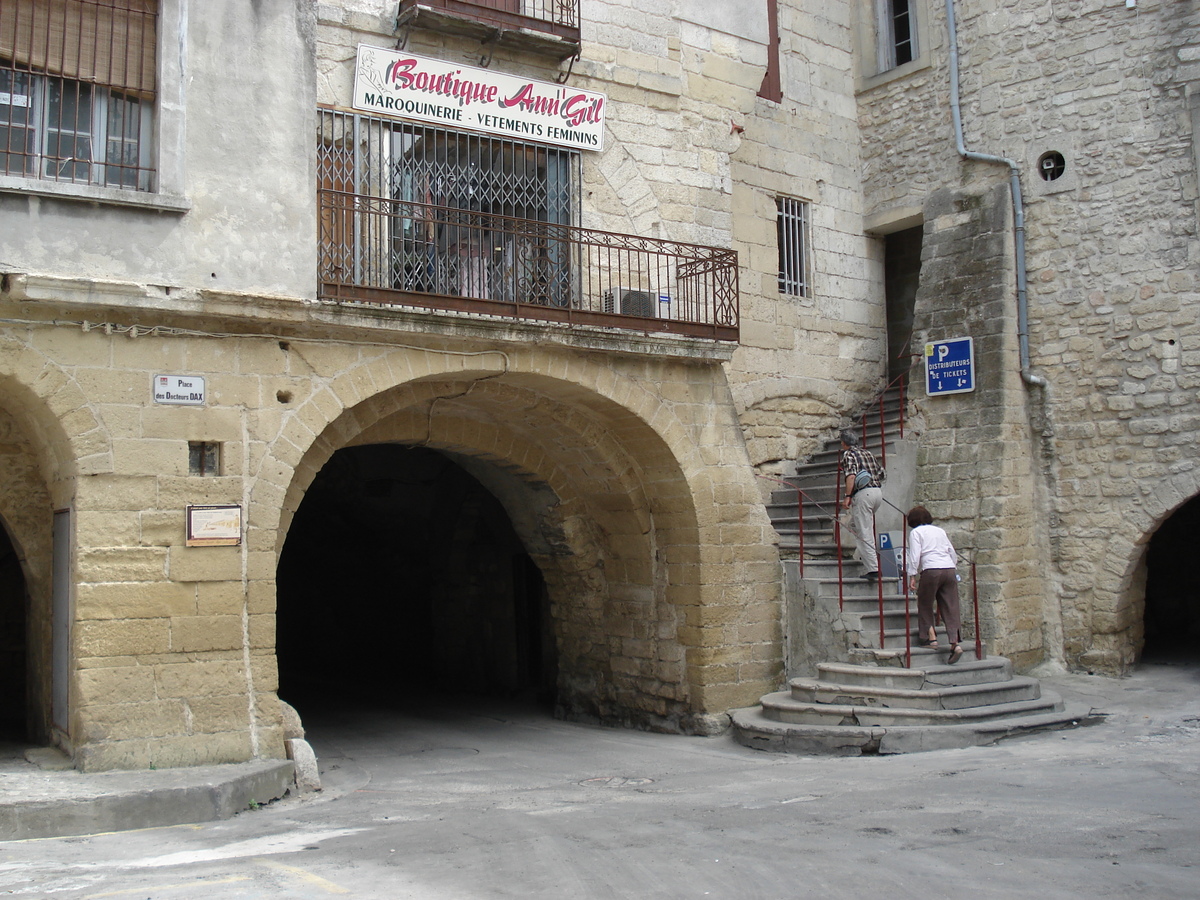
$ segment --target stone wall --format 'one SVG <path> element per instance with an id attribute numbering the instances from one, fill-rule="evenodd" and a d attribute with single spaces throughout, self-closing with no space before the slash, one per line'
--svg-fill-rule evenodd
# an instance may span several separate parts
<path id="1" fill-rule="evenodd" d="M 1015 357 L 1006 355 L 1002 399 L 1008 429 L 1002 463 L 1014 483 L 1022 483 L 1020 502 L 992 512 L 974 474 L 940 467 L 925 480 L 940 483 L 937 515 L 974 520 L 975 533 L 1009 531 L 989 591 L 999 598 L 1016 591 L 995 616 L 999 641 L 1028 663 L 1041 655 L 1091 669 L 1126 671 L 1140 650 L 1144 544 L 1159 524 L 1200 487 L 1190 449 L 1197 439 L 1197 325 L 1200 302 L 1196 287 L 1196 159 L 1189 99 L 1196 74 L 1196 12 L 1188 2 L 1142 0 L 1136 7 L 1096 2 L 957 5 L 966 148 L 1013 159 L 1021 168 L 1026 203 L 1031 364 L 1049 383 L 1044 392 L 1013 380 Z M 948 191 L 952 208 L 1004 189 L 1005 167 L 957 160 L 950 126 L 944 10 L 934 4 L 926 66 L 860 94 L 868 219 L 886 220 L 890 211 L 924 210 L 926 238 L 942 253 Z M 995 401 L 986 391 L 974 397 L 925 403 L 927 460 L 941 466 L 959 417 L 949 411 Z M 926 337 L 949 337 L 940 318 L 956 304 L 938 297 L 937 270 L 923 273 L 917 312 Z M 1062 179 L 1044 182 L 1036 173 L 1037 162 L 1048 150 L 1062 153 L 1068 166 Z M 986 253 L 995 263 L 970 281 L 981 288 L 1002 269 L 1010 298 L 1013 266 L 1008 254 Z M 964 322 L 975 336 L 998 334 L 991 322 Z M 965 246 L 954 270 L 966 274 L 974 268 Z M 1012 300 L 1004 305 L 1004 332 L 1012 338 Z M 1045 541 L 1045 552 L 1024 558 L 1030 541 Z M 1036 559 L 1036 578 L 1025 570 Z"/>

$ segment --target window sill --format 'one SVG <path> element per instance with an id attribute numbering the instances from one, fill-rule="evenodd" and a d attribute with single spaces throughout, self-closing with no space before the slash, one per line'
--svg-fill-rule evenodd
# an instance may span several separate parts
<path id="1" fill-rule="evenodd" d="M 865 75 L 861 77 L 857 88 L 857 93 L 863 93 L 891 82 L 931 68 L 931 64 L 927 56 L 920 56 L 915 60 L 882 72 L 872 75 Z"/>
<path id="2" fill-rule="evenodd" d="M 191 208 L 191 201 L 181 195 L 131 191 L 92 185 L 57 183 L 11 176 L 0 176 L 0 193 L 22 194 L 95 204 L 138 208 L 173 213 L 187 213 Z"/>

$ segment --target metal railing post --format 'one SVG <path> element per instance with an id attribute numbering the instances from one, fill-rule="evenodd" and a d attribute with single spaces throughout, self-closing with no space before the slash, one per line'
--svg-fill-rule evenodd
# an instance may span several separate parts
<path id="1" fill-rule="evenodd" d="M 912 656 L 911 631 L 909 578 L 907 572 L 907 545 L 908 533 L 907 520 L 903 524 L 904 542 L 902 550 L 902 560 L 901 575 L 903 582 L 903 589 L 905 608 L 904 620 L 905 624 L 906 658 L 906 668 L 911 668 Z"/>
<path id="2" fill-rule="evenodd" d="M 798 530 L 799 564 L 800 574 L 802 578 L 804 574 L 804 531 L 805 527 L 804 514 L 804 493 L 797 485 Z"/>
<path id="3" fill-rule="evenodd" d="M 883 592 L 883 584 L 878 544 L 878 537 L 875 512 L 873 510 L 872 519 L 872 539 L 876 555 L 876 579 L 880 628 L 880 650 L 885 648 L 885 622 Z"/>
<path id="4" fill-rule="evenodd" d="M 977 582 L 977 571 L 974 559 L 971 560 L 971 572 L 973 596 L 973 609 L 975 633 L 976 660 L 982 659 L 982 650 L 981 627 L 979 616 L 978 589 Z"/>

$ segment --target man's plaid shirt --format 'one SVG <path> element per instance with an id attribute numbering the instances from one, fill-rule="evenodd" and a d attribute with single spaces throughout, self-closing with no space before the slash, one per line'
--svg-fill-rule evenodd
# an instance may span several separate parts
<path id="1" fill-rule="evenodd" d="M 843 479 L 856 476 L 858 472 L 865 470 L 871 474 L 871 480 L 866 487 L 881 487 L 884 479 L 884 470 L 872 453 L 860 447 L 850 447 L 844 451 L 842 459 L 842 475 Z"/>

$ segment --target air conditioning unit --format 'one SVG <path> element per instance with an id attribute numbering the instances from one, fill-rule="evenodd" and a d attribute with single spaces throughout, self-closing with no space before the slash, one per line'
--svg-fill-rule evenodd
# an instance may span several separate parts
<path id="1" fill-rule="evenodd" d="M 658 317 L 658 295 L 648 290 L 621 288 L 609 288 L 604 291 L 603 298 L 603 311 L 607 313 L 618 313 L 625 315 L 653 318 Z"/>

